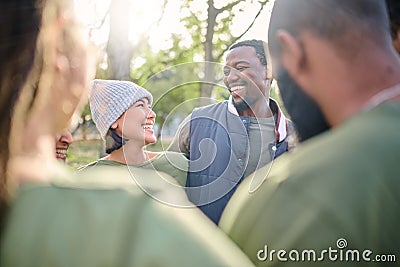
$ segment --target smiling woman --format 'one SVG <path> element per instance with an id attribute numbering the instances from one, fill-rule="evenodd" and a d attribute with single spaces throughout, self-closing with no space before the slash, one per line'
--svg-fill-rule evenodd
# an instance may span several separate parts
<path id="1" fill-rule="evenodd" d="M 151 108 L 153 97 L 147 90 L 129 81 L 107 80 L 102 80 L 98 79 L 93 81 L 91 91 L 89 95 L 92 116 L 98 130 L 102 138 L 106 143 L 106 150 L 107 156 L 80 168 L 82 170 L 101 165 L 126 166 L 126 165 L 143 168 L 153 169 L 167 173 L 176 179 L 181 186 L 185 186 L 188 166 L 188 161 L 182 153 L 170 152 L 155 153 L 145 150 L 145 146 L 156 142 L 157 140 L 153 128 L 155 122 L 156 114 Z"/>
<path id="2" fill-rule="evenodd" d="M 135 142 L 139 147 L 141 147 L 148 144 L 155 143 L 157 139 L 154 133 L 153 127 L 155 122 L 156 113 L 151 109 L 151 104 L 147 98 L 140 99 L 124 112 L 122 116 L 117 119 L 115 123 L 112 124 L 111 128 L 119 134 L 117 135 L 124 136 L 128 140 L 127 144 L 131 144 Z"/>

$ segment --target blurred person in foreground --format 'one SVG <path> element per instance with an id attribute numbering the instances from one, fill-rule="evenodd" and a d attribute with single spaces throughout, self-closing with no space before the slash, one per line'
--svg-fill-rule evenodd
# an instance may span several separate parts
<path id="1" fill-rule="evenodd" d="M 279 78 L 278 84 L 284 105 L 296 127 L 299 139 L 302 142 L 323 132 L 329 129 L 329 126 L 324 117 L 320 109 L 313 99 L 312 99 L 300 89 L 298 85 L 288 76 L 287 72 L 281 72 Z M 400 1 L 396 0 L 385 0 L 388 7 L 393 45 L 398 53 L 400 54 Z M 274 64 L 276 68 L 277 66 L 282 65 L 275 60 Z"/>
<path id="2" fill-rule="evenodd" d="M 4 224 L 1 233 L 0 266 L 220 266 L 251 266 L 251 262 L 228 238 L 196 209 L 183 209 L 178 206 L 190 205 L 183 190 L 167 191 L 156 183 L 139 186 L 132 182 L 132 176 L 149 177 L 158 175 L 155 171 L 142 169 L 120 170 L 105 168 L 83 174 L 70 172 L 61 164 L 57 164 L 54 154 L 54 136 L 68 125 L 71 117 L 81 104 L 90 78 L 86 36 L 82 34 L 72 6 L 72 1 L 66 0 L 35 1 L 31 0 L 18 0 L 0 4 L 1 21 L 0 40 L 1 74 L 0 87 L 7 99 L 3 99 L 12 113 L 12 127 L 7 115 L 1 113 L 1 122 L 12 128 L 10 133 L 2 135 L 10 141 L 2 144 L 0 151 L 8 151 L 7 157 L 2 157 L 1 165 L 6 167 L 5 172 L 0 173 L 2 184 L 1 219 Z M 151 197 L 142 191 L 145 186 L 153 189 Z M 162 202 L 166 195 L 172 195 L 169 202 Z M 15 27 L 13 32 L 4 30 L 6 26 Z"/>
<path id="3" fill-rule="evenodd" d="M 269 31 L 269 44 L 275 75 L 279 83 L 280 77 L 288 77 L 319 106 L 331 129 L 301 144 L 290 154 L 283 156 L 272 165 L 259 169 L 252 179 L 245 179 L 232 198 L 222 216 L 220 226 L 258 266 L 389 266 L 399 259 L 400 235 L 398 224 L 400 217 L 400 167 L 399 162 L 400 138 L 400 60 L 392 44 L 385 1 L 378 0 L 277 0 L 273 8 Z M 380 261 L 380 255 L 388 255 L 387 262 Z"/>

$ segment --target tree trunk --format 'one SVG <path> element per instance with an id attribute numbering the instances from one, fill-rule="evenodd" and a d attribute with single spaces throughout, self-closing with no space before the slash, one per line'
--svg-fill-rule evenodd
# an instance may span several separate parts
<path id="1" fill-rule="evenodd" d="M 121 80 L 130 80 L 130 64 L 133 53 L 133 50 L 129 41 L 129 35 L 130 29 L 129 20 L 130 16 L 129 11 L 129 0 L 112 0 L 110 11 L 110 27 L 109 40 L 107 46 L 109 78 Z"/>
<path id="2" fill-rule="evenodd" d="M 216 20 L 218 14 L 218 10 L 214 6 L 214 0 L 208 0 L 208 9 L 207 24 L 206 39 L 204 44 L 205 52 L 204 81 L 201 86 L 201 91 L 200 95 L 201 97 L 200 101 L 200 105 L 204 105 L 210 102 L 208 99 L 211 97 L 212 91 L 214 87 L 213 83 L 215 82 L 215 60 L 212 53 L 213 49 L 213 41 L 214 31 Z"/>

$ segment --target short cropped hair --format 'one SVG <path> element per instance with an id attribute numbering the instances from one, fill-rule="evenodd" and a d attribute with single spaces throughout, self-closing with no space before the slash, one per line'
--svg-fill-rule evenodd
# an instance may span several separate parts
<path id="1" fill-rule="evenodd" d="M 306 30 L 316 35 L 326 39 L 332 43 L 343 48 L 347 48 L 355 49 L 358 42 L 367 39 L 375 42 L 379 45 L 386 41 L 385 36 L 389 31 L 389 20 L 385 2 L 381 0 L 282 0 L 276 0 L 272 13 L 269 29 L 268 39 L 271 53 L 275 53 L 279 46 L 275 38 L 276 32 L 280 29 L 284 29 L 297 38 L 301 31 Z"/>
<path id="2" fill-rule="evenodd" d="M 252 47 L 255 49 L 257 57 L 258 57 L 262 65 L 266 66 L 267 64 L 267 59 L 264 47 L 264 42 L 261 40 L 251 39 L 253 40 L 249 40 L 241 41 L 232 45 L 229 49 L 230 50 L 234 49 L 234 48 L 246 46 Z"/>

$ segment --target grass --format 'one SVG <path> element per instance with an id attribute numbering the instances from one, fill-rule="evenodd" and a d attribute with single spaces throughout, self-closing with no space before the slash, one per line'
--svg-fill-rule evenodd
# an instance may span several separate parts
<path id="1" fill-rule="evenodd" d="M 96 160 L 102 156 L 103 150 L 103 144 L 101 140 L 80 140 L 78 141 L 74 141 L 70 146 L 67 153 L 67 163 L 73 170 L 81 166 Z"/>

